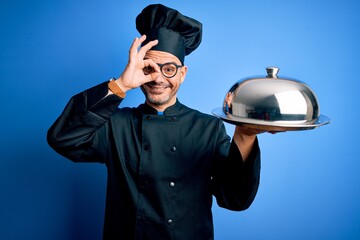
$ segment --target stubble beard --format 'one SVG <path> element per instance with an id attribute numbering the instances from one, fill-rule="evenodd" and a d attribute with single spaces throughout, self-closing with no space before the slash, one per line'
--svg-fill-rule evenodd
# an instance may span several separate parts
<path id="1" fill-rule="evenodd" d="M 151 95 L 146 93 L 146 97 L 147 101 L 148 101 L 153 104 L 155 105 L 159 105 L 157 106 L 162 105 L 167 103 L 170 101 L 170 97 L 171 96 L 167 95 L 161 99 L 156 99 L 151 96 L 149 96 Z"/>
<path id="2" fill-rule="evenodd" d="M 143 92 L 145 96 L 147 101 L 152 104 L 158 106 L 160 106 L 169 103 L 172 97 L 170 94 L 165 95 L 161 98 L 157 98 L 155 93 L 153 97 L 151 93 L 147 92 L 145 88 L 141 87 L 141 89 Z"/>

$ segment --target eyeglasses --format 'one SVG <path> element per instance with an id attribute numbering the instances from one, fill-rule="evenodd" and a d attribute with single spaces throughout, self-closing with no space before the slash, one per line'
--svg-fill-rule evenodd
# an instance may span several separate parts
<path id="1" fill-rule="evenodd" d="M 177 64 L 172 62 L 168 62 L 168 63 L 161 64 L 157 63 L 158 67 L 159 66 L 162 73 L 164 77 L 168 78 L 172 78 L 173 77 L 177 74 L 178 68 L 182 67 L 182 65 L 177 65 Z M 148 75 L 154 72 L 154 70 L 152 67 L 148 66 L 148 67 L 143 68 L 143 71 L 145 75 Z"/>

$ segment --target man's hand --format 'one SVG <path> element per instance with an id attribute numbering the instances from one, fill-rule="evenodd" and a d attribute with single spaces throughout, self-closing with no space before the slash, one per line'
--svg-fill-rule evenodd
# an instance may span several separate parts
<path id="1" fill-rule="evenodd" d="M 140 86 L 155 79 L 161 72 L 159 66 L 155 62 L 150 59 L 144 59 L 146 52 L 150 50 L 154 46 L 158 43 L 158 40 L 154 40 L 149 42 L 145 45 L 139 49 L 142 43 L 146 40 L 146 36 L 144 35 L 139 38 L 135 38 L 133 42 L 129 51 L 129 56 L 128 63 L 120 77 L 115 81 L 119 86 L 124 93 L 129 90 Z M 154 72 L 148 75 L 144 75 L 143 68 L 150 67 L 154 69 Z"/>
<path id="2" fill-rule="evenodd" d="M 270 132 L 268 133 L 275 134 L 280 132 L 282 131 L 267 131 L 259 129 L 249 128 L 241 125 L 237 125 L 235 129 L 234 137 L 233 138 L 239 149 L 244 161 L 246 161 L 246 160 L 250 154 L 251 151 L 257 135 L 266 132 Z"/>

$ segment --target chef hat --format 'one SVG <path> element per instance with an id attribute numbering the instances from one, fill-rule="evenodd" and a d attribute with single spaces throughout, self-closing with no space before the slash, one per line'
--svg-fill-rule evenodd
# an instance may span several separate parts
<path id="1" fill-rule="evenodd" d="M 154 50 L 164 51 L 175 55 L 181 62 L 183 65 L 185 55 L 189 54 L 199 46 L 202 38 L 202 24 L 196 20 L 183 15 L 175 9 L 172 9 L 160 4 L 152 4 L 143 9 L 143 11 L 136 17 L 136 27 L 141 35 L 145 34 L 147 38 L 143 45 L 152 40 L 158 39 L 158 44 L 151 49 Z"/>

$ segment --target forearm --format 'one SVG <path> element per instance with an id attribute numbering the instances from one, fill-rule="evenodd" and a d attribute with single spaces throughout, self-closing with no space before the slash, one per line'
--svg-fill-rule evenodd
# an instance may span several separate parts
<path id="1" fill-rule="evenodd" d="M 252 150 L 254 146 L 255 140 L 256 142 L 256 137 L 260 132 L 256 130 L 249 129 L 238 126 L 236 126 L 233 138 L 233 140 L 236 144 L 241 154 L 243 161 L 247 161 Z"/>
<path id="2" fill-rule="evenodd" d="M 253 148 L 250 152 L 247 161 L 243 161 L 239 150 L 234 141 L 231 144 L 229 154 L 227 158 L 221 161 L 219 161 L 215 168 L 215 175 L 213 180 L 215 195 L 218 205 L 225 208 L 238 211 L 247 209 L 253 201 L 256 195 L 258 189 L 260 176 L 260 152 L 257 141 L 255 140 Z"/>
<path id="3" fill-rule="evenodd" d="M 235 140 L 237 137 L 233 138 L 232 142 L 228 142 L 225 130 L 225 128 L 219 132 L 218 143 L 218 156 L 214 162 L 212 185 L 213 189 L 213 193 L 219 206 L 232 210 L 245 210 L 251 205 L 256 195 L 259 184 L 260 174 L 260 150 L 256 136 L 252 141 L 248 141 L 249 144 L 246 153 L 241 152 Z M 246 161 L 244 160 L 242 155 L 246 155 Z"/>
<path id="4" fill-rule="evenodd" d="M 107 82 L 105 82 L 78 94 L 72 97 L 62 113 L 48 131 L 47 140 L 50 146 L 59 153 L 72 160 L 76 160 L 75 158 L 79 157 L 81 153 L 91 146 L 95 131 L 99 129 L 107 122 L 111 115 L 117 108 L 122 99 L 114 95 L 105 97 L 108 92 Z"/>

